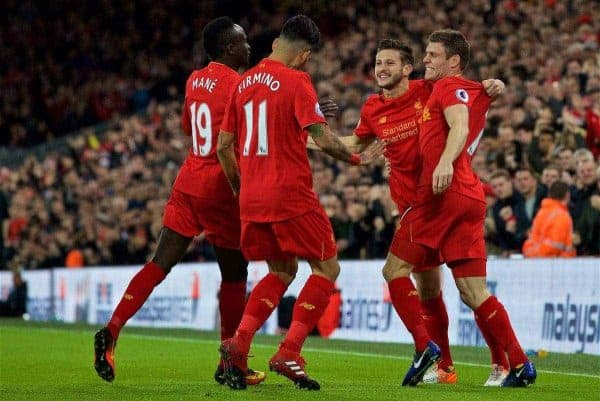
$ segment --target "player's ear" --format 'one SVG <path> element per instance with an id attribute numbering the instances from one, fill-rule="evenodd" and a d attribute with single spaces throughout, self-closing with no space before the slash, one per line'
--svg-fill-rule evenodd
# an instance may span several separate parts
<path id="1" fill-rule="evenodd" d="M 275 38 L 272 44 L 272 50 L 278 49 L 277 48 L 279 45 L 279 40 L 280 40 L 278 36 L 277 38 Z"/>
<path id="2" fill-rule="evenodd" d="M 460 56 L 456 54 L 454 55 L 453 55 L 449 58 L 450 66 L 453 67 L 457 67 L 457 65 L 460 69 Z"/>
<path id="3" fill-rule="evenodd" d="M 405 64 L 403 67 L 403 74 L 404 76 L 408 76 L 413 72 L 413 68 L 414 69 L 412 64 Z"/>

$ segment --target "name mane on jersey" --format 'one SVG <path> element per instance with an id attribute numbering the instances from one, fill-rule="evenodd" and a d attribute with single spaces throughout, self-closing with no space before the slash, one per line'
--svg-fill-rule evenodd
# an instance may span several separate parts
<path id="1" fill-rule="evenodd" d="M 267 86 L 273 92 L 277 91 L 280 87 L 280 82 L 274 79 L 272 75 L 265 72 L 257 72 L 247 76 L 239 83 L 238 88 L 238 92 L 241 93 L 245 89 L 255 84 L 261 84 Z"/>
<path id="2" fill-rule="evenodd" d="M 210 93 L 212 93 L 217 83 L 217 80 L 213 80 L 210 78 L 206 77 L 202 76 L 204 77 L 196 77 L 192 82 L 192 89 L 194 90 L 200 88 L 202 88 L 206 90 Z"/>

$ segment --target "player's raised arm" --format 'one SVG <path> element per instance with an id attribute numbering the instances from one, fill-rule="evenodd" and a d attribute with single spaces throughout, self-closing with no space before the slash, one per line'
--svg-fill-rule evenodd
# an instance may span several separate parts
<path id="1" fill-rule="evenodd" d="M 368 164 L 380 157 L 383 153 L 383 145 L 381 144 L 369 147 L 361 153 L 353 153 L 331 130 L 327 124 L 320 123 L 311 125 L 306 128 L 314 142 L 324 152 L 337 159 L 348 162 L 354 165 L 363 165 Z M 349 142 L 353 137 L 347 137 Z"/>
<path id="2" fill-rule="evenodd" d="M 466 143 L 469 132 L 469 115 L 467 106 L 464 104 L 455 104 L 444 109 L 444 116 L 449 128 L 449 132 L 444 150 L 436 167 L 433 174 L 432 188 L 434 194 L 439 194 L 446 190 L 451 184 L 453 175 L 453 162 L 460 154 Z"/>
<path id="3" fill-rule="evenodd" d="M 217 155 L 226 177 L 236 197 L 239 193 L 240 187 L 240 173 L 235 154 L 234 145 L 235 147 L 235 136 L 232 134 L 222 130 L 219 133 L 218 139 Z"/>

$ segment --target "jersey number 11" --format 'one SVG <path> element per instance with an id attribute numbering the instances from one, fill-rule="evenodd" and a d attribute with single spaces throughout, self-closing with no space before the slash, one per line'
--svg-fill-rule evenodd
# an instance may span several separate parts
<path id="1" fill-rule="evenodd" d="M 258 104 L 258 123 L 257 127 L 258 135 L 258 141 L 256 155 L 259 156 L 264 156 L 268 155 L 267 119 L 267 101 L 264 100 Z M 248 156 L 250 152 L 250 147 L 254 130 L 254 106 L 253 101 L 250 101 L 244 105 L 244 109 L 246 121 L 246 136 L 243 149 L 243 156 Z"/>

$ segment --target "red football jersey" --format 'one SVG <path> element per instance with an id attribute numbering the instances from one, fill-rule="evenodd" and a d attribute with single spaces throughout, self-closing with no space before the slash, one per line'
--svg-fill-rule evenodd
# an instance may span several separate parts
<path id="1" fill-rule="evenodd" d="M 391 164 L 391 172 L 389 182 L 392 197 L 398 206 L 401 212 L 415 202 L 416 191 L 420 173 L 420 166 L 418 162 L 418 120 L 430 95 L 432 85 L 424 80 L 410 80 L 407 92 L 400 97 L 389 99 L 380 94 L 370 96 L 362 107 L 360 119 L 354 133 L 360 138 L 375 137 L 388 142 L 384 154 Z"/>
<path id="2" fill-rule="evenodd" d="M 184 132 L 192 137 L 192 145 L 175 181 L 174 188 L 182 192 L 195 196 L 214 198 L 225 191 L 231 191 L 230 187 L 219 163 L 216 153 L 218 135 L 229 98 L 233 89 L 238 82 L 240 77 L 236 71 L 221 63 L 211 62 L 206 68 L 192 72 L 186 83 L 186 92 L 181 121 Z"/>
<path id="3" fill-rule="evenodd" d="M 321 206 L 312 188 L 312 175 L 306 151 L 307 133 L 303 128 L 318 123 L 326 123 L 325 119 L 319 108 L 317 96 L 308 74 L 287 67 L 282 63 L 266 58 L 244 74 L 234 91 L 223 122 L 222 130 L 236 135 L 239 147 L 241 180 L 240 201 L 241 220 L 257 222 L 272 222 L 286 220 Z"/>
<path id="4" fill-rule="evenodd" d="M 444 109 L 457 104 L 466 104 L 469 111 L 469 132 L 465 146 L 453 164 L 454 172 L 451 184 L 447 190 L 454 191 L 475 199 L 485 202 L 483 190 L 480 180 L 471 167 L 471 160 L 480 142 L 486 122 L 486 115 L 492 100 L 484 90 L 481 83 L 468 80 L 462 77 L 455 76 L 441 79 L 435 83 L 430 97 L 423 111 L 420 122 L 419 149 L 422 162 L 422 170 L 418 189 L 420 201 L 425 201 L 433 196 L 432 185 L 433 174 L 445 147 L 449 131 L 449 127 L 444 116 Z"/>

